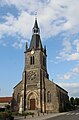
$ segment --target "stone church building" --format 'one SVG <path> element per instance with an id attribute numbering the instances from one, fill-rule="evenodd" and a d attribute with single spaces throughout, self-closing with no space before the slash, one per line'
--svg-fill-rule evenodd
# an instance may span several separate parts
<path id="1" fill-rule="evenodd" d="M 35 18 L 35 22 L 34 24 L 32 37 L 31 39 L 30 46 L 28 47 L 26 42 L 26 49 L 24 53 L 25 53 L 25 61 L 24 70 L 22 76 L 22 80 L 14 87 L 13 98 L 13 103 L 12 103 L 14 111 L 17 111 L 21 113 L 21 112 L 29 110 L 33 110 L 43 112 L 48 112 L 46 111 L 53 112 L 57 112 L 64 111 L 65 107 L 69 101 L 68 92 L 53 82 L 54 81 L 49 80 L 49 75 L 47 71 L 47 60 L 46 47 L 43 48 L 40 36 L 40 30 L 38 26 L 37 19 L 38 18 Z"/>

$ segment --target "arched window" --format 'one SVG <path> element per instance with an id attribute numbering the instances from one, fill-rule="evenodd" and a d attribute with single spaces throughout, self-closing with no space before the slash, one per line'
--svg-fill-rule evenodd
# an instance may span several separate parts
<path id="1" fill-rule="evenodd" d="M 20 93 L 18 93 L 17 96 L 17 103 L 20 103 Z"/>
<path id="2" fill-rule="evenodd" d="M 50 104 L 51 100 L 51 94 L 49 90 L 47 93 L 47 102 L 49 102 Z"/>
<path id="3" fill-rule="evenodd" d="M 32 63 L 32 57 L 30 57 L 30 66 Z"/>
<path id="4" fill-rule="evenodd" d="M 34 63 L 34 56 L 31 56 L 30 59 L 30 65 L 33 65 Z"/>

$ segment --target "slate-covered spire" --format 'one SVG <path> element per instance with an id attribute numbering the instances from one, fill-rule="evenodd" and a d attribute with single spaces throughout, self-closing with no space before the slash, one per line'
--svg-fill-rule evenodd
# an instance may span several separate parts
<path id="1" fill-rule="evenodd" d="M 31 50 L 34 49 L 42 49 L 42 45 L 40 37 L 40 30 L 38 26 L 37 19 L 35 16 L 35 23 L 34 24 L 32 37 L 29 49 Z"/>
<path id="2" fill-rule="evenodd" d="M 37 18 L 35 16 L 35 21 L 33 29 L 33 34 L 39 34 L 40 32 L 37 21 Z"/>

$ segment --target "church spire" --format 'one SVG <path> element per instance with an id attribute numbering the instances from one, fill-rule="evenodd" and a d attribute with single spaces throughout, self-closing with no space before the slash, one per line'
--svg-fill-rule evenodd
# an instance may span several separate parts
<path id="1" fill-rule="evenodd" d="M 30 45 L 29 49 L 31 50 L 32 49 L 42 49 L 42 45 L 40 37 L 40 30 L 38 26 L 37 19 L 37 17 L 35 17 L 35 21 L 33 29 L 33 33 Z"/>
<path id="2" fill-rule="evenodd" d="M 33 34 L 39 34 L 40 32 L 37 21 L 37 16 L 35 16 L 35 21 L 33 29 Z"/>

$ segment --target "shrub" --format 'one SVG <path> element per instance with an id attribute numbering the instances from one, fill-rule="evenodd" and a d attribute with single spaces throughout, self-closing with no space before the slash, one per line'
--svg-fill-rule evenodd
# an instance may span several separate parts
<path id="1" fill-rule="evenodd" d="M 29 112 L 23 112 L 22 115 L 25 116 L 29 115 Z"/>
<path id="2" fill-rule="evenodd" d="M 34 112 L 23 112 L 22 114 L 23 116 L 34 115 Z"/>
<path id="3" fill-rule="evenodd" d="M 18 112 L 12 112 L 12 116 L 13 115 L 17 116 L 18 114 Z"/>
<path id="4" fill-rule="evenodd" d="M 7 112 L 0 112 L 0 117 L 4 118 L 4 119 L 9 117 L 10 115 L 11 117 L 11 114 Z"/>
<path id="5" fill-rule="evenodd" d="M 11 112 L 0 112 L 0 116 L 1 120 L 6 120 L 7 117 L 8 119 L 9 120 L 14 120 L 14 117 L 13 117 Z"/>

